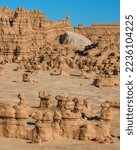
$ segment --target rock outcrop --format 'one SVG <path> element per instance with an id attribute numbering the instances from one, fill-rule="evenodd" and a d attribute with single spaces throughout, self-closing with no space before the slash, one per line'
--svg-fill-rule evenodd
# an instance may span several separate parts
<path id="1" fill-rule="evenodd" d="M 92 44 L 90 40 L 84 36 L 77 33 L 72 32 L 70 31 L 66 31 L 64 35 L 60 36 L 60 42 L 63 44 L 70 44 L 76 47 L 77 50 L 84 50 L 86 46 L 90 46 Z"/>
<path id="2" fill-rule="evenodd" d="M 118 137 L 112 137 L 110 133 L 110 129 L 112 121 L 114 117 L 118 110 L 119 114 L 120 103 L 107 101 L 101 104 L 101 110 L 99 119 L 97 121 L 92 118 L 93 111 L 91 107 L 91 99 L 87 97 L 84 101 L 79 97 L 73 99 L 73 100 L 69 97 L 57 95 L 55 98 L 58 100 L 57 106 L 52 105 L 51 99 L 49 94 L 45 91 L 39 92 L 40 104 L 39 108 L 31 108 L 25 104 L 24 100 L 24 96 L 21 92 L 17 97 L 21 100 L 17 105 L 13 105 L 5 103 L 0 103 L 0 136 L 6 136 L 4 137 L 14 138 L 29 139 L 33 143 L 39 143 L 43 142 L 48 141 L 58 140 L 65 137 L 65 138 L 81 140 L 94 140 L 105 143 L 103 142 L 113 143 L 118 141 Z M 34 123 L 34 127 L 30 129 L 28 126 L 33 125 Z"/>
<path id="3" fill-rule="evenodd" d="M 22 7 L 17 8 L 17 9 L 12 11 L 7 8 L 9 7 L 5 7 L 0 10 L 0 55 L 4 55 L 5 59 L 5 61 L 10 62 L 14 61 L 18 58 L 19 60 L 20 55 L 26 55 L 30 54 L 34 51 L 39 51 L 45 44 L 48 40 L 50 41 L 52 40 L 60 34 L 62 33 L 62 34 L 67 30 L 72 30 L 72 28 L 68 19 L 55 22 L 54 22 L 50 20 L 46 20 L 45 17 L 44 13 L 40 12 L 39 10 L 29 11 L 26 10 Z"/>
<path id="4" fill-rule="evenodd" d="M 53 75 L 71 75 L 71 70 L 78 69 L 81 73 L 78 75 L 73 74 L 74 76 L 82 78 L 89 79 L 94 73 L 96 78 L 104 78 L 107 80 L 114 78 L 118 79 L 116 84 L 113 84 L 113 86 L 118 85 L 119 80 L 120 68 L 120 28 L 119 24 L 94 24 L 90 27 L 86 27 L 79 25 L 78 27 L 72 28 L 71 24 L 69 19 L 61 20 L 56 22 L 46 19 L 43 13 L 38 10 L 28 11 L 21 7 L 17 8 L 18 9 L 12 11 L 7 8 L 9 7 L 5 7 L 0 10 L 1 15 L 0 16 L 0 64 L 10 63 L 14 62 L 19 63 L 19 66 L 14 70 L 18 71 L 22 69 L 25 71 L 32 73 L 42 71 L 51 71 L 50 74 Z"/>
<path id="5" fill-rule="evenodd" d="M 100 122 L 98 124 L 94 124 L 90 122 L 88 122 L 81 127 L 80 132 L 80 139 L 83 140 L 92 140 L 99 141 L 101 143 L 114 143 L 118 141 L 118 138 L 116 137 L 111 136 L 110 133 L 110 129 L 112 121 L 114 116 L 115 111 L 116 111 L 119 111 L 120 107 L 119 103 L 115 103 L 108 101 L 104 102 L 106 103 L 101 104 L 101 106 L 102 110 L 101 108 Z M 114 108 L 115 110 L 114 112 Z"/>
<path id="6" fill-rule="evenodd" d="M 23 103 L 22 105 L 21 101 L 18 105 L 14 105 L 14 106 L 10 104 L 5 103 L 1 103 L 0 106 L 0 135 L 3 136 L 11 138 L 17 138 L 28 139 L 28 135 L 27 120 L 29 116 L 28 115 L 27 109 Z M 19 96 L 22 100 L 21 96 L 22 97 L 20 93 Z"/>
<path id="7" fill-rule="evenodd" d="M 51 97 L 46 91 L 43 91 L 39 92 L 40 103 L 39 108 L 40 109 L 46 109 L 51 110 L 52 108 L 52 104 Z"/>

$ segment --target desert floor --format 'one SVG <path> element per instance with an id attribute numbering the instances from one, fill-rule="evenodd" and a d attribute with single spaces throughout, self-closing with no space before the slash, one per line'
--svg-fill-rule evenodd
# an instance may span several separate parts
<path id="1" fill-rule="evenodd" d="M 57 95 L 62 95 L 69 96 L 73 98 L 77 96 L 79 96 L 83 98 L 91 97 L 93 100 L 92 104 L 93 106 L 93 110 L 95 113 L 99 111 L 99 105 L 103 102 L 107 100 L 115 101 L 119 101 L 119 87 L 113 87 L 97 88 L 91 85 L 92 81 L 92 76 L 91 79 L 81 79 L 77 77 L 71 76 L 51 76 L 48 74 L 50 73 L 45 71 L 37 73 L 37 72 L 30 75 L 32 79 L 36 81 L 38 83 L 26 83 L 22 82 L 22 77 L 23 71 L 14 71 L 14 70 L 17 66 L 17 64 L 6 64 L 8 65 L 4 65 L 4 74 L 0 76 L 0 102 L 18 103 L 18 99 L 17 96 L 20 92 L 24 94 L 26 98 L 26 102 L 29 106 L 33 106 L 35 107 L 39 105 L 39 103 L 38 92 L 45 89 L 48 92 L 52 95 L 53 99 L 53 102 L 56 106 L 56 102 L 53 98 Z M 90 141 L 87 142 L 74 140 L 66 140 L 64 139 L 60 141 L 47 142 L 40 144 L 30 144 L 29 141 L 18 139 L 11 139 L 0 137 L 0 150 L 73 150 L 71 149 L 78 150 L 118 150 L 120 149 L 120 145 L 119 143 L 113 144 L 100 144 L 96 142 Z M 119 117 L 116 117 L 114 121 L 111 129 L 111 133 L 116 135 L 119 136 Z"/>

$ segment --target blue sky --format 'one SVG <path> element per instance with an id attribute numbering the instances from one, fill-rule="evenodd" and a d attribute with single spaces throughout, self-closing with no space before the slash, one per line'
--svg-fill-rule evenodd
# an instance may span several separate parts
<path id="1" fill-rule="evenodd" d="M 63 19 L 65 18 L 67 13 L 70 13 L 71 22 L 73 26 L 76 26 L 78 24 L 84 24 L 85 26 L 89 26 L 94 23 L 111 23 L 120 22 L 120 0 L 0 0 L 0 6 L 7 6 L 11 9 L 15 9 L 20 6 L 22 6 L 26 8 L 28 10 L 39 9 L 43 12 L 45 13 L 47 19 L 54 20 L 58 20 Z"/>

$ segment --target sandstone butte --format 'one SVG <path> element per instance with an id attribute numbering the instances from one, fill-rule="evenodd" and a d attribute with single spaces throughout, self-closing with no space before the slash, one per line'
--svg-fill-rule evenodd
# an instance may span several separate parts
<path id="1" fill-rule="evenodd" d="M 44 14 L 38 10 L 28 11 L 21 7 L 20 7 L 15 10 L 9 10 L 8 7 L 0 8 L 0 76 L 4 75 L 4 65 L 8 63 L 17 63 L 18 67 L 13 70 L 16 71 L 25 71 L 22 75 L 22 82 L 36 83 L 38 82 L 30 78 L 32 73 L 43 71 L 50 71 L 50 75 L 66 75 L 89 79 L 94 75 L 94 80 L 91 84 L 99 88 L 102 87 L 108 87 L 119 86 L 119 78 L 120 68 L 119 64 L 120 60 L 120 53 L 119 49 L 120 45 L 119 40 L 120 36 L 119 23 L 115 24 L 94 24 L 90 27 L 86 27 L 80 23 L 77 27 L 72 27 L 68 16 L 65 20 L 55 21 L 47 20 Z M 98 117 L 94 114 L 90 104 L 92 100 L 89 98 L 82 99 L 79 97 L 72 99 L 63 95 L 56 95 L 55 100 L 57 100 L 57 106 L 53 105 L 51 95 L 45 91 L 39 92 L 40 103 L 39 107 L 35 110 L 26 105 L 24 99 L 24 95 L 20 93 L 18 97 L 21 101 L 17 104 L 13 105 L 6 103 L 0 103 L 0 136 L 3 136 L 11 138 L 17 138 L 28 139 L 33 143 L 56 140 L 64 137 L 72 139 L 83 140 L 91 140 L 98 141 L 102 143 L 113 143 L 119 141 L 118 137 L 111 136 L 109 129 L 110 129 L 112 121 L 116 113 L 119 113 L 120 106 L 118 102 L 113 102 L 107 101 L 102 103 L 100 107 L 101 111 Z M 27 128 L 28 118 L 35 120 L 33 129 L 31 130 Z M 97 122 L 92 121 L 95 117 L 99 118 Z M 76 70 L 78 71 L 72 74 L 72 70 Z"/>

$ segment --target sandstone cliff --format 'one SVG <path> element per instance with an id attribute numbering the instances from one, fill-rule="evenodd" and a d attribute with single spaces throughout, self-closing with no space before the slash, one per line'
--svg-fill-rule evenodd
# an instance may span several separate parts
<path id="1" fill-rule="evenodd" d="M 68 19 L 55 22 L 50 20 L 46 20 L 45 15 L 41 12 L 39 10 L 29 11 L 25 10 L 22 6 L 13 11 L 8 9 L 8 7 L 3 7 L 5 8 L 0 8 L 0 55 L 5 55 L 12 54 L 16 55 L 20 53 L 22 54 L 41 49 L 44 45 L 45 45 L 46 41 L 54 39 L 57 35 L 63 33 L 67 30 L 72 30 L 72 28 Z"/>

